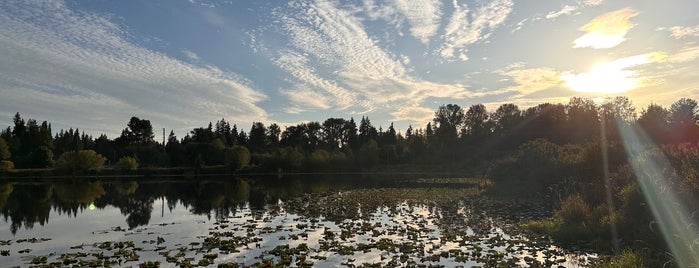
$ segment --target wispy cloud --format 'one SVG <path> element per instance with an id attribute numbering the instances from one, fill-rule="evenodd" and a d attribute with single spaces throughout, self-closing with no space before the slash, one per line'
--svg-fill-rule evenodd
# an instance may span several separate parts
<path id="1" fill-rule="evenodd" d="M 332 97 L 322 104 L 314 105 L 318 108 L 346 109 L 350 107 L 371 110 L 392 106 L 393 107 L 409 104 L 413 106 L 430 97 L 464 98 L 470 94 L 463 85 L 438 83 L 425 81 L 412 75 L 404 65 L 406 61 L 404 57 L 392 55 L 377 45 L 376 41 L 366 32 L 359 18 L 355 17 L 353 12 L 343 9 L 334 2 L 328 1 L 295 1 L 290 3 L 288 8 L 276 10 L 274 13 L 281 25 L 282 33 L 288 37 L 290 46 L 284 49 L 275 64 L 286 71 L 290 76 L 294 85 L 291 89 L 282 89 L 285 95 L 290 96 L 294 94 L 314 96 L 323 95 Z M 295 112 L 307 104 L 295 96 L 290 99 Z M 312 90 L 299 90 L 298 84 L 309 85 Z M 323 74 L 322 78 L 316 74 L 317 69 L 322 69 Z"/>
<path id="2" fill-rule="evenodd" d="M 561 10 L 557 11 L 553 11 L 549 13 L 544 17 L 547 19 L 553 19 L 563 15 L 569 15 L 576 11 L 578 8 L 579 7 L 569 5 L 565 5 Z"/>
<path id="3" fill-rule="evenodd" d="M 96 14 L 71 9 L 60 1 L 8 1 L 0 1 L 0 92 L 3 96 L 0 107 L 0 113 L 5 114 L 24 111 L 31 106 L 33 111 L 44 110 L 49 117 L 61 112 L 70 115 L 47 119 L 59 125 L 79 127 L 100 126 L 100 131 L 121 129 L 130 116 L 136 115 L 150 119 L 167 128 L 186 129 L 211 119 L 224 117 L 236 121 L 250 122 L 267 119 L 267 113 L 255 104 L 266 99 L 266 95 L 252 88 L 250 82 L 235 74 L 222 71 L 214 67 L 203 67 L 185 63 L 163 54 L 146 49 L 129 41 L 126 31 L 106 18 Z"/>
<path id="4" fill-rule="evenodd" d="M 560 10 L 556 11 L 552 11 L 548 13 L 545 17 L 547 19 L 553 19 L 557 18 L 561 16 L 575 14 L 580 14 L 580 12 L 575 12 L 582 8 L 592 6 L 597 6 L 602 4 L 603 0 L 578 0 L 575 4 L 571 5 L 564 5 Z"/>
<path id="5" fill-rule="evenodd" d="M 399 107 L 396 111 L 389 113 L 392 117 L 391 121 L 409 121 L 419 123 L 425 123 L 431 121 L 434 116 L 434 109 L 427 108 L 423 107 L 416 106 L 414 107 Z"/>
<path id="6" fill-rule="evenodd" d="M 680 63 L 691 62 L 696 60 L 699 59 L 699 46 L 693 46 L 689 47 L 686 47 L 681 50 L 678 52 L 669 56 L 668 61 L 672 63 Z"/>
<path id="7" fill-rule="evenodd" d="M 307 57 L 292 51 L 287 50 L 282 52 L 275 62 L 281 68 L 296 79 L 289 81 L 295 84 L 294 89 L 285 89 L 281 92 L 287 96 L 295 107 L 291 111 L 300 111 L 305 108 L 308 109 L 328 109 L 332 107 L 337 107 L 340 109 L 346 109 L 356 102 L 356 94 L 339 86 L 334 82 L 320 77 L 313 68 L 309 66 Z"/>
<path id="8" fill-rule="evenodd" d="M 516 85 L 507 88 L 505 91 L 514 91 L 520 93 L 521 96 L 548 89 L 561 85 L 562 83 L 560 79 L 561 72 L 550 68 L 532 68 L 528 69 L 516 69 L 503 72 L 500 74 L 510 77 Z"/>
<path id="9" fill-rule="evenodd" d="M 631 8 L 625 8 L 623 9 L 611 12 L 598 16 L 580 28 L 581 31 L 587 32 L 586 34 L 578 38 L 574 42 L 574 48 L 581 48 L 588 47 L 597 49 L 614 47 L 625 41 L 625 34 L 634 26 L 630 21 L 630 19 L 639 14 Z"/>
<path id="10" fill-rule="evenodd" d="M 670 28 L 670 29 L 672 36 L 678 39 L 689 37 L 699 37 L 699 25 L 695 25 L 697 26 L 675 26 Z"/>
<path id="11" fill-rule="evenodd" d="M 496 29 L 503 24 L 513 9 L 513 2 L 510 0 L 501 0 L 489 1 L 483 5 L 471 9 L 465 4 L 459 4 L 457 0 L 453 0 L 454 11 L 446 27 L 444 35 L 442 37 L 445 42 L 440 51 L 441 56 L 448 59 L 458 57 L 463 60 L 468 58 L 466 54 L 466 46 L 487 39 L 492 33 Z"/>
<path id="12" fill-rule="evenodd" d="M 579 3 L 586 6 L 596 6 L 600 5 L 605 1 L 603 0 L 580 0 Z"/>

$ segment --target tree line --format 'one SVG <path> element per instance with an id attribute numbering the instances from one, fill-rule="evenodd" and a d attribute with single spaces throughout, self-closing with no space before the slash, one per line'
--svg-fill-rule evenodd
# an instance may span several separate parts
<path id="1" fill-rule="evenodd" d="M 620 141 L 619 124 L 641 127 L 658 144 L 699 143 L 699 131 L 696 100 L 683 97 L 667 108 L 652 103 L 638 113 L 628 97 L 616 97 L 599 104 L 590 99 L 574 97 L 566 104 L 543 103 L 523 110 L 513 103 L 503 104 L 490 113 L 482 103 L 465 108 L 455 104 L 442 105 L 435 112 L 433 120 L 422 127 L 409 126 L 404 133 L 398 133 L 391 124 L 385 129 L 375 127 L 368 117 L 362 117 L 357 124 L 353 118 L 329 118 L 322 122 L 311 122 L 288 126 L 283 131 L 279 125 L 254 122 L 247 132 L 224 119 L 192 130 L 180 139 L 172 130 L 164 144 L 155 141 L 153 128 L 149 120 L 132 116 L 118 138 L 111 139 L 103 134 L 96 138 L 77 129 L 61 130 L 53 134 L 50 123 L 33 119 L 24 120 L 18 112 L 13 119 L 13 124 L 0 132 L 0 159 L 5 167 L 11 165 L 17 168 L 53 168 L 65 153 L 90 149 L 103 157 L 107 165 L 113 165 L 126 156 L 135 159 L 141 167 L 228 166 L 234 169 L 244 168 L 269 171 L 345 171 L 370 170 L 387 165 L 434 166 L 465 170 L 512 153 L 528 141 L 544 139 L 555 144 L 579 144 L 598 141 L 603 137 L 611 143 Z"/>

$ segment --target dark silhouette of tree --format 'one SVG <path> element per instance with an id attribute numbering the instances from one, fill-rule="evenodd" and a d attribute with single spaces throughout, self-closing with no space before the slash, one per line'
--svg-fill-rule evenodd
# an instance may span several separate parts
<path id="1" fill-rule="evenodd" d="M 325 145 L 331 152 L 343 148 L 345 149 L 350 147 L 356 139 L 356 135 L 357 130 L 353 120 L 349 121 L 341 118 L 329 118 L 322 123 L 322 140 Z"/>
<path id="2" fill-rule="evenodd" d="M 359 128 L 358 131 L 358 142 L 360 146 L 365 144 L 370 140 L 374 140 L 375 142 L 378 138 L 378 133 L 377 129 L 374 126 L 373 127 L 369 118 L 363 116 L 360 122 Z"/>
<path id="3" fill-rule="evenodd" d="M 699 108 L 695 100 L 687 98 L 682 98 L 671 105 L 668 118 L 673 134 L 673 140 L 675 143 L 688 142 L 694 143 L 699 141 L 699 126 L 697 126 L 697 121 L 699 118 L 697 112 Z"/>
<path id="4" fill-rule="evenodd" d="M 534 140 L 538 138 L 543 138 L 558 144 L 562 144 L 568 139 L 565 135 L 565 129 L 567 120 L 566 109 L 564 105 L 560 104 L 556 104 L 544 103 L 530 108 L 525 111 L 523 115 L 523 126 L 520 134 L 522 141 Z"/>
<path id="5" fill-rule="evenodd" d="M 639 126 L 643 128 L 653 140 L 654 142 L 658 143 L 662 143 L 667 142 L 667 138 L 669 127 L 669 118 L 670 112 L 662 106 L 655 104 L 651 103 L 647 108 L 642 111 L 638 121 Z"/>
<path id="6" fill-rule="evenodd" d="M 144 119 L 140 119 L 134 116 L 129 121 L 126 128 L 122 131 L 120 138 L 124 140 L 125 143 L 129 145 L 138 144 L 148 144 L 154 142 L 154 135 L 151 123 L 149 120 Z"/>
<path id="7" fill-rule="evenodd" d="M 635 108 L 632 103 L 627 97 L 619 96 L 607 100 L 599 107 L 600 118 L 604 127 L 604 130 L 607 140 L 612 141 L 620 141 L 620 136 L 619 129 L 631 126 L 636 120 L 636 115 Z"/>
<path id="8" fill-rule="evenodd" d="M 222 118 L 222 119 L 216 122 L 214 132 L 214 137 L 220 139 L 224 142 L 225 146 L 230 146 L 235 144 L 235 141 L 234 136 L 232 133 L 232 129 L 229 123 L 225 121 L 226 120 Z"/>
<path id="9" fill-rule="evenodd" d="M 266 133 L 266 129 L 263 123 L 259 122 L 254 122 L 250 130 L 248 140 L 247 146 L 253 154 L 262 152 L 265 148 L 266 140 L 267 140 Z"/>
<path id="10" fill-rule="evenodd" d="M 494 132 L 498 133 L 501 135 L 506 135 L 510 134 L 514 131 L 518 131 L 518 125 L 521 120 L 521 112 L 516 104 L 508 103 L 507 104 L 503 104 L 497 108 L 495 112 L 491 116 L 491 120 L 495 122 L 495 127 Z"/>
<path id="11" fill-rule="evenodd" d="M 465 115 L 465 123 L 463 132 L 473 142 L 479 141 L 483 139 L 490 134 L 491 130 L 488 123 L 489 115 L 484 105 L 480 104 L 470 106 Z"/>
<path id="12" fill-rule="evenodd" d="M 438 108 L 436 112 L 433 120 L 434 126 L 437 130 L 435 134 L 439 136 L 443 136 L 455 139 L 457 136 L 457 131 L 462 128 L 465 122 L 465 115 L 463 109 L 459 106 L 455 104 L 449 104 L 447 105 L 442 105 Z"/>
<path id="13" fill-rule="evenodd" d="M 277 149 L 279 145 L 281 132 L 281 128 L 275 123 L 272 123 L 266 130 L 266 140 L 265 145 L 268 149 L 272 150 Z"/>
<path id="14" fill-rule="evenodd" d="M 566 107 L 568 116 L 568 133 L 570 133 L 570 142 L 577 143 L 581 143 L 593 140 L 600 136 L 600 123 L 597 104 L 595 104 L 593 100 L 586 98 L 572 97 Z"/>

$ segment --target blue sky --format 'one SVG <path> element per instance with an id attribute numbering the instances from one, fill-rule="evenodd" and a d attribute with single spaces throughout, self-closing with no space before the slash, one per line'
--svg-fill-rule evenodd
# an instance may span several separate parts
<path id="1" fill-rule="evenodd" d="M 649 1 L 581 0 L 564 1 L 464 0 L 442 1 L 416 0 L 294 1 L 216 1 L 194 0 L 139 1 L 23 1 L 0 0 L 0 116 L 8 126 L 15 111 L 27 118 L 51 121 L 55 130 L 73 126 L 95 135 L 103 133 L 116 137 L 132 115 L 151 120 L 155 129 L 173 129 L 179 138 L 192 129 L 223 118 L 247 131 L 254 120 L 288 126 L 304 121 L 322 121 L 329 117 L 358 118 L 368 115 L 376 126 L 386 127 L 393 121 L 400 131 L 410 125 L 422 127 L 429 121 L 438 105 L 453 103 L 464 107 L 483 102 L 491 111 L 503 103 L 516 103 L 521 109 L 544 102 L 566 102 L 572 96 L 601 98 L 618 95 L 630 96 L 639 111 L 652 102 L 668 106 L 681 97 L 699 98 L 699 4 L 689 0 Z"/>

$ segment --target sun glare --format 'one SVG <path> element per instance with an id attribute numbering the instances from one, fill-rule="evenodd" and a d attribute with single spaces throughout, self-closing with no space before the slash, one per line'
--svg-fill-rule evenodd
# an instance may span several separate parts
<path id="1" fill-rule="evenodd" d="M 588 72 L 579 74 L 569 73 L 561 77 L 567 87 L 575 91 L 580 92 L 607 94 L 616 94 L 625 92 L 641 86 L 643 80 L 637 71 L 629 69 L 632 67 L 649 63 L 662 61 L 667 57 L 664 53 L 656 52 L 623 58 L 609 62 L 598 63 L 591 68 Z"/>

